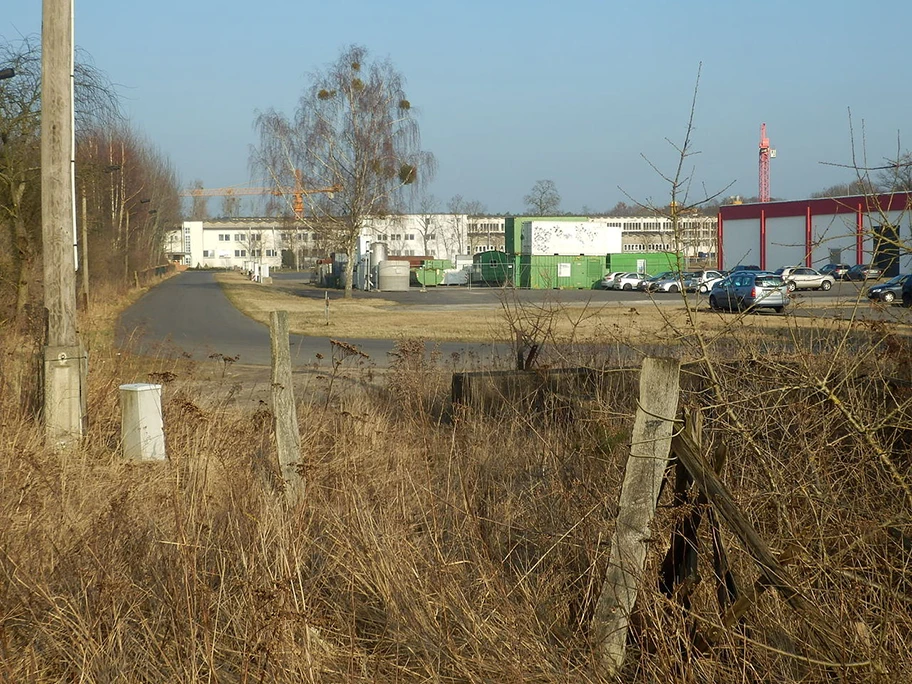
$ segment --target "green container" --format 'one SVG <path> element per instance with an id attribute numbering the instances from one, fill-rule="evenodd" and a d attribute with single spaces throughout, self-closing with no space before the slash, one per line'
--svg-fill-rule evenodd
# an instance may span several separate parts
<path id="1" fill-rule="evenodd" d="M 513 258 L 514 270 L 517 273 L 521 273 L 522 269 L 522 234 L 522 223 L 530 221 L 561 221 L 574 222 L 587 221 L 589 217 L 569 216 L 550 217 L 532 216 L 505 217 L 505 253 Z"/>
<path id="2" fill-rule="evenodd" d="M 491 250 L 473 255 L 473 268 L 471 274 L 472 283 L 495 287 L 512 286 L 514 283 L 513 276 L 516 263 L 512 257 L 503 252 L 495 250 Z"/>
<path id="3" fill-rule="evenodd" d="M 673 252 L 642 252 L 638 253 L 613 253 L 608 255 L 606 272 L 641 272 L 640 266 L 645 266 L 642 270 L 651 275 L 655 275 L 667 271 L 675 271 L 684 270 L 684 261 L 679 255 Z"/>
<path id="4" fill-rule="evenodd" d="M 412 270 L 412 274 L 414 277 L 410 279 L 413 285 L 428 287 L 434 287 L 442 284 L 445 274 L 445 270 L 453 268 L 453 264 L 451 260 L 443 259 L 428 259 L 423 262 L 423 265 Z"/>
<path id="5" fill-rule="evenodd" d="M 520 255 L 519 282 L 520 287 L 534 289 L 592 289 L 600 284 L 605 271 L 606 258 L 601 256 Z"/>

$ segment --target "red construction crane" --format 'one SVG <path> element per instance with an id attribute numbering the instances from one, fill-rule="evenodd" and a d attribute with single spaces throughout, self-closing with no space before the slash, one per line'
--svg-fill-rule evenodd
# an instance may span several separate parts
<path id="1" fill-rule="evenodd" d="M 303 188 L 300 170 L 295 170 L 295 188 L 289 190 L 263 187 L 234 187 L 212 188 L 195 188 L 182 191 L 179 196 L 192 197 L 241 196 L 270 194 L 278 196 L 289 194 L 293 197 L 293 208 L 296 218 L 302 218 L 304 211 L 303 197 L 307 195 L 325 193 L 330 194 L 341 191 L 341 186 L 337 184 L 326 188 Z"/>
<path id="2" fill-rule="evenodd" d="M 775 157 L 775 150 L 770 148 L 770 143 L 766 133 L 766 124 L 762 122 L 761 127 L 759 149 L 759 202 L 770 202 L 770 169 L 769 162 L 771 157 Z"/>

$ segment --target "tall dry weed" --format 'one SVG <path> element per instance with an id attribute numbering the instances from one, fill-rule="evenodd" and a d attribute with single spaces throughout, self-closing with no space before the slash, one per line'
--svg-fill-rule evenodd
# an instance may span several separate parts
<path id="1" fill-rule="evenodd" d="M 591 612 L 604 574 L 636 401 L 630 373 L 587 384 L 542 372 L 534 390 L 493 384 L 487 403 L 450 410 L 447 362 L 413 342 L 381 381 L 334 392 L 332 402 L 310 385 L 299 388 L 303 498 L 291 507 L 275 494 L 271 414 L 254 391 L 204 364 L 135 358 L 99 344 L 92 356 L 89 391 L 90 429 L 82 445 L 58 454 L 45 448 L 37 420 L 6 392 L 0 395 L 4 434 L 0 447 L 0 673 L 8 681 L 347 681 L 603 681 L 591 660 Z M 663 350 L 685 359 L 683 406 L 703 412 L 705 448 L 728 452 L 723 476 L 742 511 L 776 552 L 790 551 L 790 570 L 800 590 L 826 617 L 839 652 L 822 653 L 809 617 L 797 614 L 772 590 L 763 592 L 738 622 L 722 626 L 706 524 L 699 531 L 700 566 L 686 599 L 659 589 L 659 566 L 681 511 L 664 492 L 654 528 L 623 681 L 905 681 L 912 677 L 909 510 L 900 483 L 912 477 L 907 339 L 888 326 L 759 331 L 739 325 L 701 345 L 684 339 Z M 118 384 L 145 379 L 163 382 L 168 463 L 131 465 L 120 458 Z M 578 341 L 595 371 L 600 348 L 629 359 L 657 350 L 619 337 Z M 728 532 L 721 534 L 742 591 L 760 577 L 754 561 Z"/>

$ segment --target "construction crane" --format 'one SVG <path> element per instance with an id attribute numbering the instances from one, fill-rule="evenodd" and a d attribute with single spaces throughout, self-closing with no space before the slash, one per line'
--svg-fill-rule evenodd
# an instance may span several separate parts
<path id="1" fill-rule="evenodd" d="M 180 192 L 180 196 L 187 197 L 214 197 L 221 196 L 228 197 L 271 194 L 277 196 L 291 195 L 293 199 L 293 209 L 296 219 L 303 218 L 304 208 L 303 199 L 305 195 L 326 193 L 331 197 L 333 193 L 341 191 L 342 187 L 338 184 L 324 188 L 304 188 L 300 171 L 295 169 L 295 188 L 290 190 L 262 187 L 233 187 L 211 188 L 192 188 Z"/>
<path id="2" fill-rule="evenodd" d="M 766 131 L 766 124 L 762 122 L 761 127 L 759 149 L 759 200 L 761 203 L 770 202 L 770 170 L 769 161 L 776 156 L 776 150 L 770 147 L 770 143 Z"/>

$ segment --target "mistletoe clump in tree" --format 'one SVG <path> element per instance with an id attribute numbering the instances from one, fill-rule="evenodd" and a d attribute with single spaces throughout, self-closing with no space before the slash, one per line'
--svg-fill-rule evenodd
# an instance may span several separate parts
<path id="1" fill-rule="evenodd" d="M 270 109 L 255 120 L 261 143 L 253 152 L 252 166 L 269 176 L 290 207 L 294 197 L 304 197 L 305 212 L 297 220 L 310 223 L 328 242 L 347 255 L 344 295 L 351 297 L 354 263 L 359 239 L 367 219 L 386 216 L 396 208 L 403 190 L 415 188 L 431 179 L 435 170 L 434 156 L 421 149 L 419 128 L 410 102 L 404 93 L 404 79 L 389 60 L 370 60 L 366 48 L 351 45 L 325 70 L 312 74 L 310 86 L 301 97 L 292 119 Z"/>

